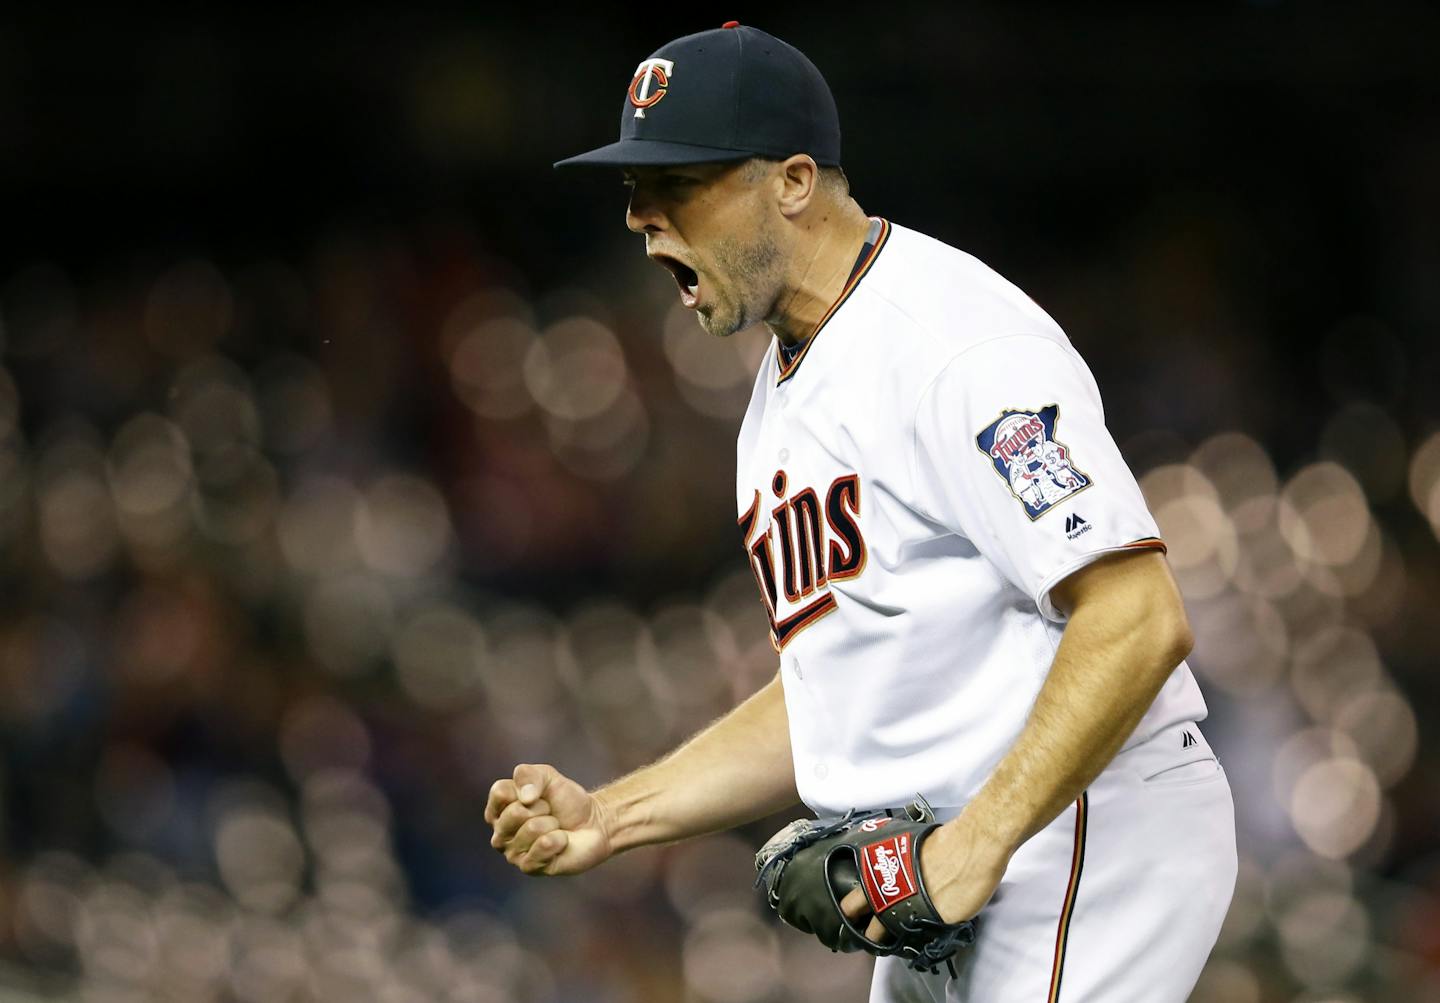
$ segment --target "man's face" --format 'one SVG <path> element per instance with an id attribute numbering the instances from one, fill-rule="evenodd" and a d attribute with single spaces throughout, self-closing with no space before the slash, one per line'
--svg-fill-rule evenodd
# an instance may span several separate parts
<path id="1" fill-rule="evenodd" d="M 624 180 L 631 191 L 626 222 L 631 231 L 645 234 L 647 255 L 670 271 L 679 286 L 682 305 L 695 310 L 704 329 L 722 338 L 769 317 L 781 290 L 783 275 L 782 256 L 774 238 L 769 172 L 760 165 L 733 163 L 628 168 Z"/>

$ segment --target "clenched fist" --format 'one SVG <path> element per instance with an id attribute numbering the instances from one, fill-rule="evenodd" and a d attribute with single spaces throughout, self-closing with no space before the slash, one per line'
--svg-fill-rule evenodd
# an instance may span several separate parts
<path id="1" fill-rule="evenodd" d="M 613 852 L 605 809 L 601 801 L 549 765 L 521 764 L 515 768 L 512 778 L 499 780 L 491 786 L 484 817 L 494 827 L 490 845 L 504 853 L 507 860 L 527 874 L 558 875 L 580 873 L 606 860 Z"/>

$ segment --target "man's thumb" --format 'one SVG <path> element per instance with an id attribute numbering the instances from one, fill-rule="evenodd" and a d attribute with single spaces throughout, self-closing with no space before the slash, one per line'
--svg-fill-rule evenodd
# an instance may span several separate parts
<path id="1" fill-rule="evenodd" d="M 519 801 L 528 807 L 541 797 L 550 778 L 555 773 L 550 766 L 536 764 L 522 764 L 516 767 L 513 775 Z"/>

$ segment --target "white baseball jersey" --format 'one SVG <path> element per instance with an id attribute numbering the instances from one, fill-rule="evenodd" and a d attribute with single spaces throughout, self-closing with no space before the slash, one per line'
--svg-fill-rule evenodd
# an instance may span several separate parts
<path id="1" fill-rule="evenodd" d="M 744 544 L 770 618 L 781 667 L 799 793 L 817 814 L 906 803 L 918 792 L 940 807 L 966 804 L 1017 737 L 1050 668 L 1064 625 L 1048 593 L 1064 577 L 1109 551 L 1163 546 L 1134 478 L 1107 431 L 1097 384 L 1059 326 L 1020 290 L 968 254 L 913 231 L 878 220 L 878 234 L 836 303 L 793 362 L 767 352 L 738 439 L 737 502 Z M 1126 748 L 1176 723 L 1202 719 L 1207 710 L 1190 671 L 1182 662 L 1145 716 Z"/>

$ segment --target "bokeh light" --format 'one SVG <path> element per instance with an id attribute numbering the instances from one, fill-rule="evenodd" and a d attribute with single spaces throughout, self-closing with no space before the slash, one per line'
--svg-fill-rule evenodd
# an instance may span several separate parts
<path id="1" fill-rule="evenodd" d="M 754 326 L 727 338 L 718 338 L 704 334 L 697 323 L 693 312 L 677 302 L 670 309 L 665 319 L 662 342 L 665 355 L 673 370 L 675 384 L 685 402 L 700 413 L 718 419 L 733 421 L 742 416 L 749 401 L 760 356 L 770 344 L 770 334 L 761 326 Z"/>
<path id="2" fill-rule="evenodd" d="M 499 420 L 517 418 L 532 408 L 534 403 L 524 380 L 524 365 L 537 336 L 533 329 L 523 321 L 506 317 L 492 319 L 470 329 L 466 323 L 466 304 L 462 304 L 449 325 L 466 327 L 463 333 L 455 332 L 456 340 L 449 360 L 452 384 L 457 397 L 482 419 Z"/>

